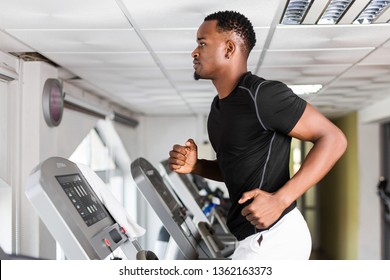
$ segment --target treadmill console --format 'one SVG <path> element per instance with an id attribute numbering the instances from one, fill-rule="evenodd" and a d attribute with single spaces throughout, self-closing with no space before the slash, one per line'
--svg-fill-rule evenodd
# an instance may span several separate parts
<path id="1" fill-rule="evenodd" d="M 84 174 L 76 164 L 66 159 L 58 157 L 53 157 L 46 160 L 36 167 L 32 174 L 29 176 L 25 192 L 28 198 L 42 220 L 56 241 L 60 244 L 67 258 L 76 260 L 87 259 L 104 259 L 110 255 L 114 251 L 120 247 L 125 251 L 128 246 L 128 238 L 119 225 L 113 218 L 103 204 L 89 182 L 105 184 L 100 179 L 96 180 L 96 174 L 92 171 Z M 128 255 L 135 253 L 129 251 Z"/>
<path id="2" fill-rule="evenodd" d="M 59 183 L 69 199 L 88 227 L 107 217 L 108 214 L 104 207 L 98 198 L 95 193 L 91 188 L 85 181 L 81 179 L 80 174 L 71 174 L 69 175 L 56 176 L 56 178 Z"/>

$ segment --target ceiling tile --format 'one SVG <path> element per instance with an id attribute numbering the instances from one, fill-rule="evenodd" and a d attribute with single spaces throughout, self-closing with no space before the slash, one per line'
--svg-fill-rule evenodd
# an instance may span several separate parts
<path id="1" fill-rule="evenodd" d="M 11 37 L 7 34 L 0 30 L 0 50 L 4 51 L 5 52 L 32 52 L 33 50 L 20 41 L 16 39 Z"/>
<path id="2" fill-rule="evenodd" d="M 269 26 L 273 20 L 275 13 L 279 7 L 279 3 L 286 1 L 275 0 L 271 1 L 265 0 L 247 0 L 243 1 L 229 0 L 216 0 L 212 1 L 206 0 L 189 1 L 169 0 L 162 1 L 158 0 L 139 1 L 137 0 L 122 0 L 134 20 L 141 29 L 172 28 L 198 28 L 206 16 L 217 11 L 232 10 L 244 13 L 249 19 L 255 27 Z"/>
<path id="3" fill-rule="evenodd" d="M 349 67 L 349 65 L 313 65 L 311 66 L 292 66 L 288 67 L 284 66 L 278 67 L 273 67 L 265 66 L 260 69 L 259 75 L 267 79 L 278 80 L 288 84 L 326 84 L 334 79 L 335 75 L 337 75 L 341 73 Z"/>
<path id="4" fill-rule="evenodd" d="M 32 30 L 25 29 L 21 30 L 8 30 L 14 36 L 40 52 L 83 52 L 87 53 L 92 52 L 135 52 L 146 51 L 145 46 L 134 31 L 129 29 L 105 30 Z"/>
<path id="5" fill-rule="evenodd" d="M 390 45 L 386 46 L 384 46 L 375 50 L 363 60 L 359 63 L 361 64 L 388 65 L 390 64 Z"/>
<path id="6" fill-rule="evenodd" d="M 277 50 L 282 49 L 314 49 L 318 48 L 322 49 L 327 48 L 369 48 L 384 43 L 389 36 L 390 32 L 390 24 L 384 24 L 380 25 L 323 25 L 291 26 L 281 25 L 277 27 L 269 48 Z"/>
<path id="7" fill-rule="evenodd" d="M 267 51 L 263 64 L 264 66 L 271 65 L 277 66 L 309 65 L 327 65 L 331 64 L 335 65 L 340 64 L 353 64 L 361 59 L 367 55 L 374 48 L 363 48 L 361 49 L 328 49 L 306 50 L 294 50 L 296 51 L 288 50 L 271 50 Z"/>
<path id="8" fill-rule="evenodd" d="M 113 69 L 124 69 L 123 72 L 128 72 L 134 68 L 151 70 L 151 68 L 157 68 L 157 66 L 151 55 L 147 52 L 133 53 L 120 52 L 106 53 L 60 53 L 42 52 L 43 55 L 64 67 L 70 67 L 73 69 L 79 69 L 84 68 L 85 71 L 94 71 L 107 72 Z"/>
<path id="9" fill-rule="evenodd" d="M 128 28 L 129 24 L 118 7 L 115 1 L 98 0 L 68 0 L 64 1 L 52 0 L 40 0 L 36 1 L 26 0 L 7 0 L 1 2 L 1 6 L 0 27 L 4 29 L 72 29 L 109 29 Z"/>

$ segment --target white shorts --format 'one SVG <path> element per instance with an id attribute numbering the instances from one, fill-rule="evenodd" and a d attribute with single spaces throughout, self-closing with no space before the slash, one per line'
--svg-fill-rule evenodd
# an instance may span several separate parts
<path id="1" fill-rule="evenodd" d="M 309 259 L 312 247 L 311 235 L 306 222 L 301 213 L 297 208 L 294 208 L 273 226 L 269 229 L 249 236 L 240 242 L 231 257 L 232 260 L 254 260 L 258 259 L 277 260 L 305 260 Z"/>

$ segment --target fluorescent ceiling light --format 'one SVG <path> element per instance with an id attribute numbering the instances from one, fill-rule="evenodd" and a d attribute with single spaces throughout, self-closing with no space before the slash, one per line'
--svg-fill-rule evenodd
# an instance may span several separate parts
<path id="1" fill-rule="evenodd" d="M 302 24 L 312 5 L 315 0 L 289 0 L 280 23 L 287 25 L 297 25 Z M 337 24 L 346 13 L 355 1 L 356 0 L 329 0 L 327 5 L 320 17 L 315 24 Z M 368 2 L 365 8 L 353 22 L 353 24 L 372 24 L 384 11 L 390 7 L 390 0 L 369 0 L 371 1 L 364 0 Z"/>
<path id="2" fill-rule="evenodd" d="M 322 85 L 318 84 L 314 84 L 312 85 L 287 85 L 294 93 L 298 95 L 311 94 L 317 93 L 322 87 Z"/>
<path id="3" fill-rule="evenodd" d="M 329 4 L 324 12 L 318 21 L 318 24 L 336 24 L 341 18 L 345 13 L 349 7 L 354 1 L 355 0 L 332 0 Z"/>
<path id="4" fill-rule="evenodd" d="M 306 15 L 307 12 L 313 1 L 314 0 L 290 0 L 288 4 L 283 17 L 281 21 L 282 24 L 300 24 L 303 20 Z"/>
<path id="5" fill-rule="evenodd" d="M 372 0 L 366 7 L 359 16 L 355 19 L 353 23 L 356 24 L 369 24 L 373 22 L 378 16 L 390 6 L 390 1 L 388 0 Z"/>

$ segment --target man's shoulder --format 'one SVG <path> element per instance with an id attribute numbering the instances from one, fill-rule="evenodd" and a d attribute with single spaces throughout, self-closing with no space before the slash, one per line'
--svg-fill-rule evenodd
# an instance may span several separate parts
<path id="1" fill-rule="evenodd" d="M 261 86 L 262 90 L 269 89 L 277 87 L 282 87 L 286 86 L 283 82 L 274 80 L 267 79 L 251 73 L 252 72 L 248 72 L 242 81 L 243 82 L 239 85 L 243 88 L 245 88 L 251 91 L 257 91 Z"/>

